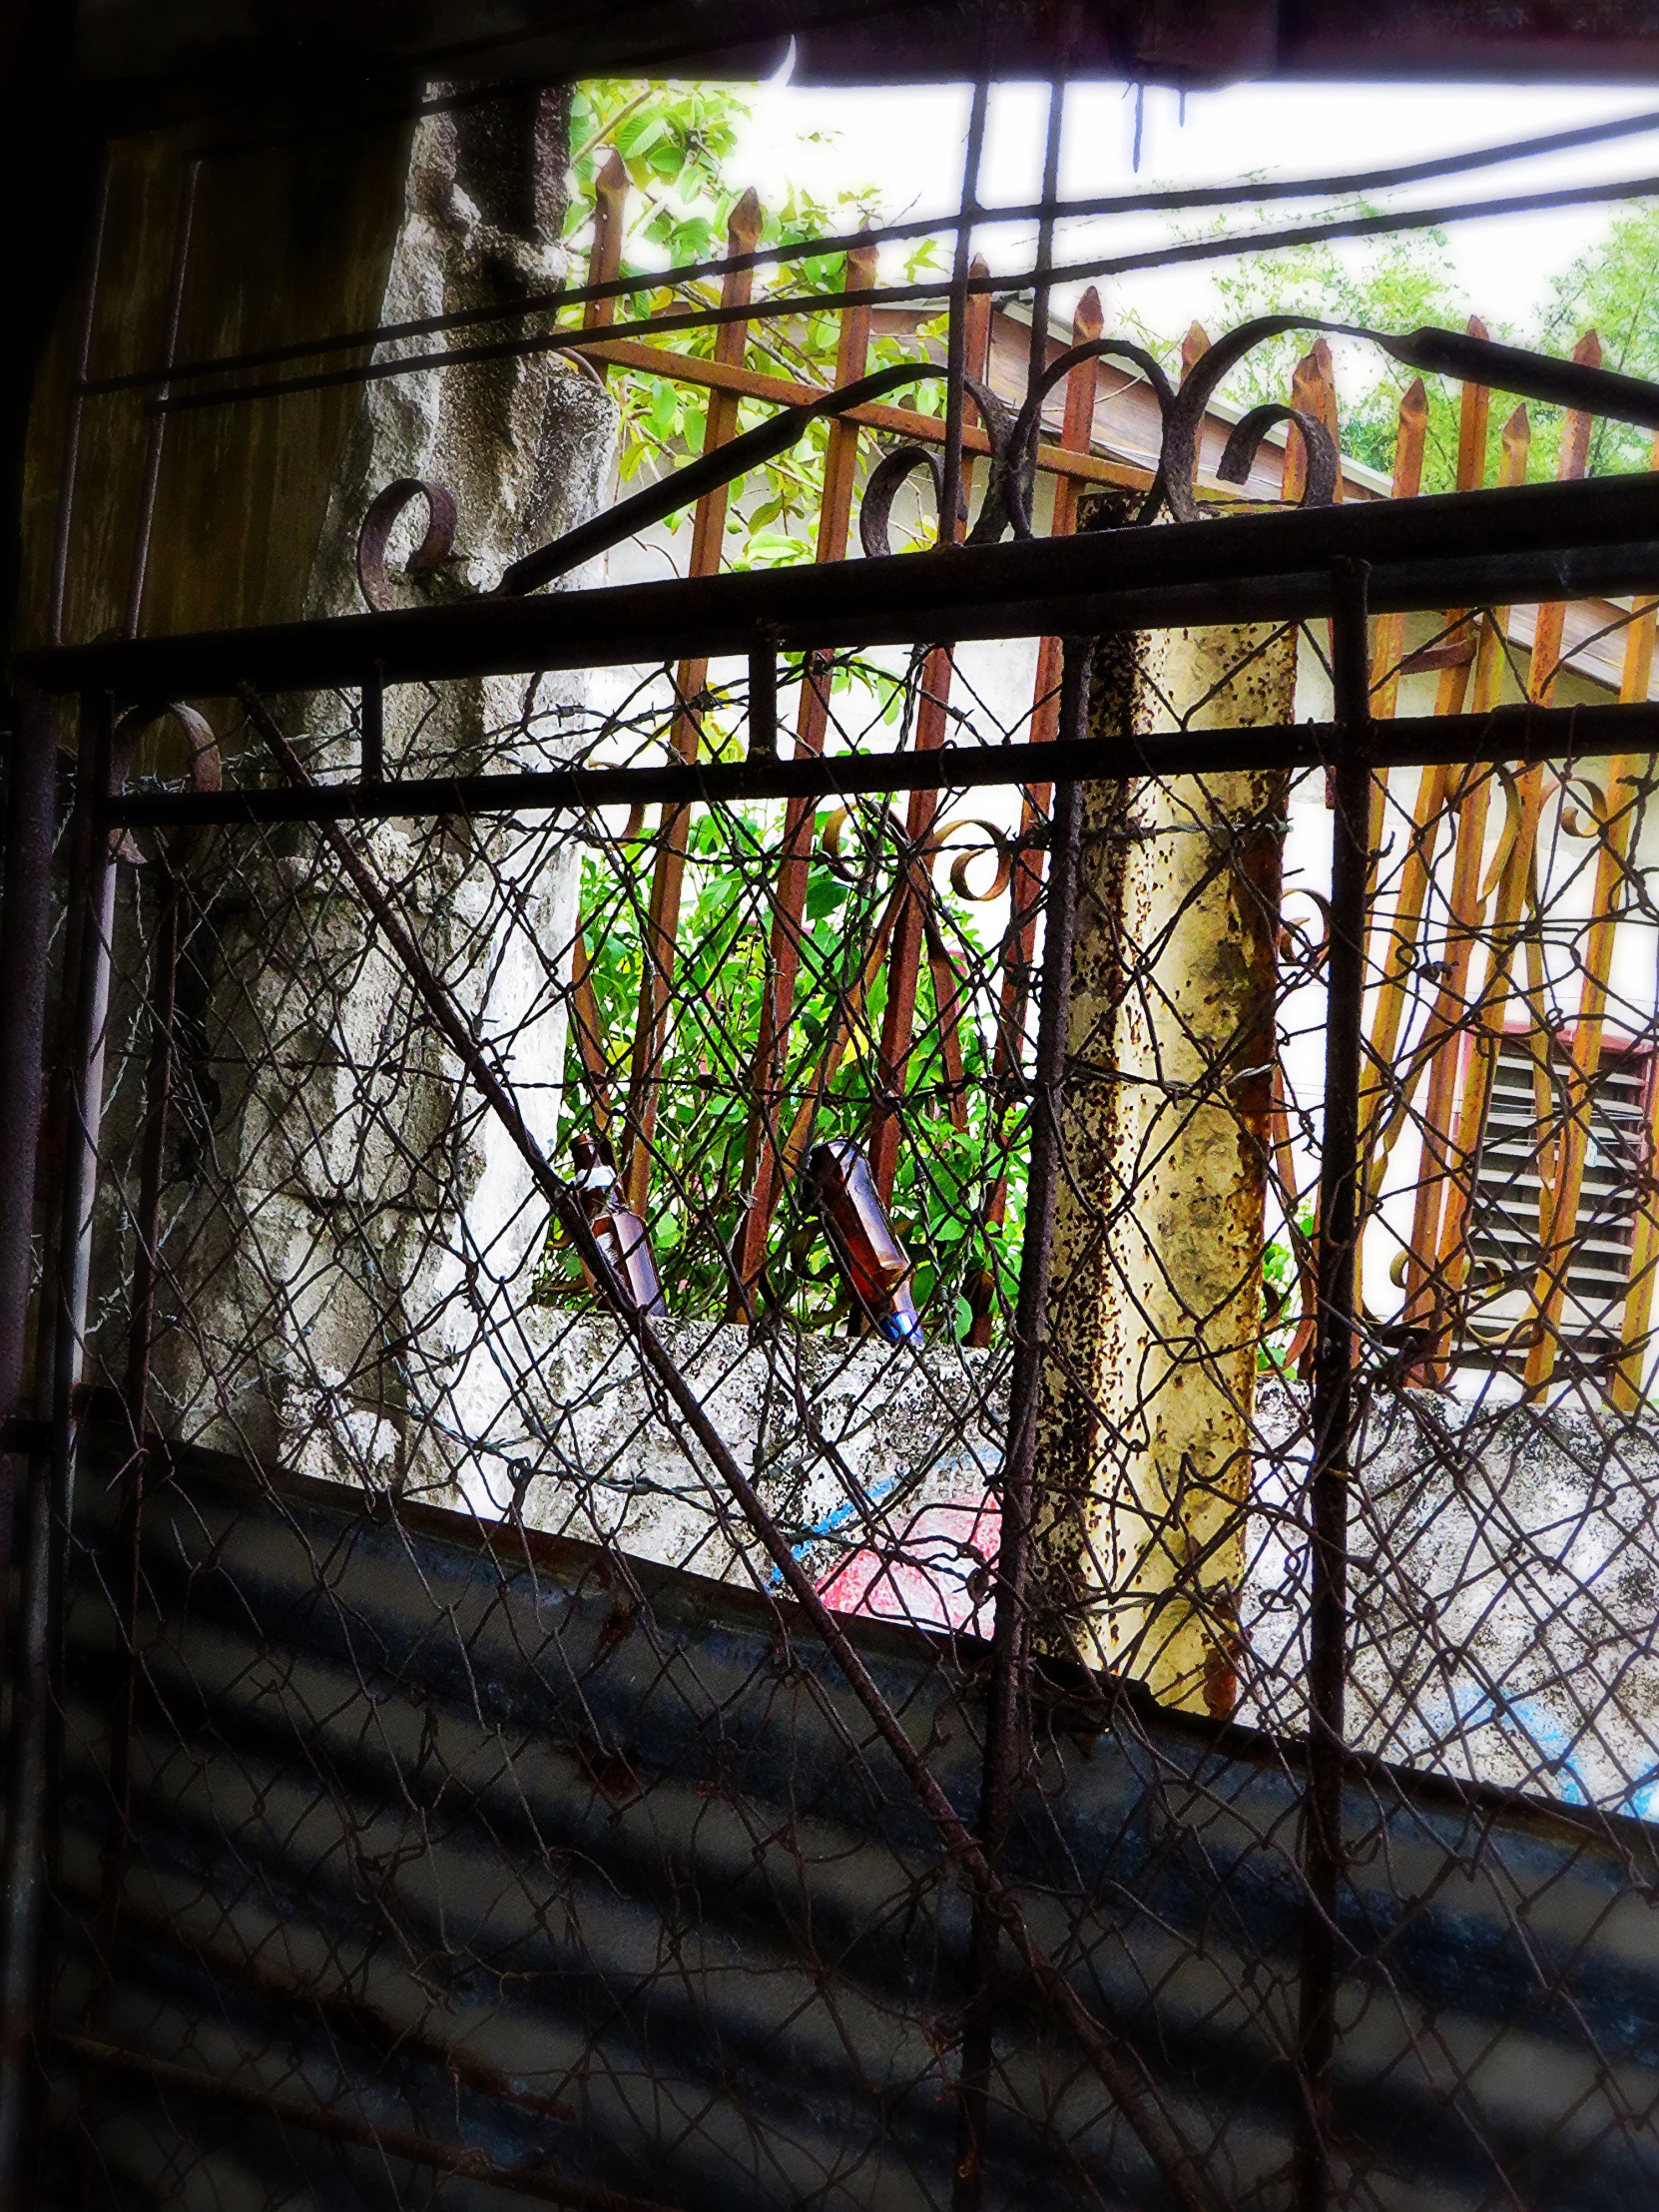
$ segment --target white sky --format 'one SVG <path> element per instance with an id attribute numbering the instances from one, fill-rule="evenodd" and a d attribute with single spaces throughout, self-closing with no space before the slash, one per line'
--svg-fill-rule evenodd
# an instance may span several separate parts
<path id="1" fill-rule="evenodd" d="M 1318 176 L 1403 162 L 1659 109 L 1659 87 L 1596 88 L 1248 85 L 1186 96 L 1184 124 L 1174 91 L 1147 88 L 1139 176 L 1131 169 L 1135 95 L 1118 84 L 1072 86 L 1067 98 L 1062 187 L 1069 197 L 1254 177 Z M 830 199 L 842 189 L 875 186 L 886 219 L 951 211 L 959 193 L 968 101 L 966 87 L 828 90 L 776 83 L 763 88 L 732 175 L 775 202 L 792 180 Z M 1523 326 L 1547 292 L 1550 277 L 1603 233 L 1613 211 L 1591 208 L 1471 223 L 1451 232 L 1451 260 L 1475 309 L 1494 322 Z M 1406 207 L 1601 180 L 1659 176 L 1658 133 L 1413 188 L 1386 203 Z M 1011 84 L 994 89 L 980 199 L 992 205 L 1038 197 L 1045 128 L 1047 88 Z M 1177 332 L 1213 311 L 1209 273 L 1203 266 L 1115 278 L 1117 300 L 1163 332 Z M 1168 219 L 1118 218 L 1062 233 L 1057 259 L 1136 250 L 1169 236 Z M 1029 267 L 1030 231 L 987 231 L 977 240 L 993 270 Z M 1289 223 L 1305 211 L 1293 201 L 1272 219 Z"/>

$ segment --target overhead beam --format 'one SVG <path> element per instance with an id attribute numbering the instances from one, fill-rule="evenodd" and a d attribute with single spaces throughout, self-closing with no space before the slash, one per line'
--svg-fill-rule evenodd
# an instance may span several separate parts
<path id="1" fill-rule="evenodd" d="M 796 80 L 823 85 L 970 80 L 978 65 L 980 0 L 649 0 L 627 7 L 579 10 L 547 0 L 436 0 L 420 9 L 388 10 L 376 0 L 335 0 L 324 10 L 300 0 L 222 0 L 210 10 L 157 7 L 152 0 L 108 0 L 78 16 L 77 73 L 109 90 L 183 84 L 219 94 L 262 96 L 284 83 L 435 77 L 509 79 L 678 74 L 752 78 L 771 74 L 796 38 Z M 1202 87 L 1258 77 L 1363 81 L 1651 82 L 1659 73 L 1659 7 L 1651 0 L 1377 0 L 1361 9 L 1339 0 L 1236 0 L 1200 7 L 1187 0 L 1085 0 L 1068 65 L 1071 77 Z M 1052 0 L 999 0 L 991 68 L 1000 79 L 1047 78 L 1055 57 Z"/>

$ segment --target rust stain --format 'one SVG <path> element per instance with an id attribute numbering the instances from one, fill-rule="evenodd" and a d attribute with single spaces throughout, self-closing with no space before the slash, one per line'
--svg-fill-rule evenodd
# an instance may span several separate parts
<path id="1" fill-rule="evenodd" d="M 1215 1714 L 1230 1710 L 1237 1694 L 1237 1592 L 1244 1560 L 1272 1106 L 1271 1075 L 1286 778 L 1274 772 L 1091 786 L 1084 800 L 1085 852 L 1070 1019 L 1072 1066 L 1066 1110 L 1067 1171 L 1056 1224 L 1049 1358 L 1039 1418 L 1040 1527 L 1047 1638 L 1086 1660 L 1136 1674 L 1169 1703 Z M 1294 708 L 1296 637 L 1254 626 L 1225 626 L 1108 643 L 1095 676 L 1097 728 L 1235 727 L 1289 718 Z"/>

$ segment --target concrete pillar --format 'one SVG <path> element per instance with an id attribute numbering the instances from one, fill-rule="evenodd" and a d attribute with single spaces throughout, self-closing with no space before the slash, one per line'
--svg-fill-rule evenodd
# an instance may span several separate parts
<path id="1" fill-rule="evenodd" d="M 1130 1673 L 1173 1706 L 1225 1715 L 1237 1696 L 1237 1613 L 1250 1485 L 1252 1420 L 1260 1324 L 1285 777 L 1274 772 L 1093 784 L 1085 794 L 1083 869 L 1070 1014 L 1070 1064 L 1047 1361 L 1039 1416 L 1039 1571 L 1044 1640 L 1092 1665 Z M 1101 732 L 1240 727 L 1292 717 L 1297 637 L 1240 625 L 1102 641 L 1092 713 Z"/>

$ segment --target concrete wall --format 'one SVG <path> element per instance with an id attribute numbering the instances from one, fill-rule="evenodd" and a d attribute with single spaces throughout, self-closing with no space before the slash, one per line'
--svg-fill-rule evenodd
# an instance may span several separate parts
<path id="1" fill-rule="evenodd" d="M 544 1225 L 521 1164 L 475 1106 L 312 832 L 232 833 L 200 841 L 183 857 L 180 1051 L 164 1188 L 165 1259 L 152 1413 L 166 1426 L 283 1457 L 302 1457 L 321 1391 L 334 1421 L 398 1426 L 404 1462 L 421 1450 L 433 1391 L 460 1388 L 483 1341 L 474 1288 L 482 1265 L 501 1320 L 526 1298 Z M 488 591 L 509 561 L 591 513 L 609 494 L 616 410 L 594 376 L 558 356 L 535 356 L 183 415 L 167 423 L 148 538 L 139 498 L 152 424 L 129 393 L 88 403 L 73 482 L 64 475 L 65 377 L 78 340 L 72 311 L 41 386 L 31 473 L 29 634 L 48 633 L 54 536 L 67 532 L 64 635 L 192 629 L 356 611 L 355 543 L 364 510 L 388 481 L 423 477 L 454 493 L 460 521 L 453 556 L 429 579 L 401 578 L 415 515 L 395 533 L 389 567 L 406 604 Z M 563 276 L 564 110 L 557 96 L 531 93 L 421 119 L 412 129 L 323 133 L 200 166 L 183 301 L 182 356 L 501 303 Z M 425 948 L 519 1087 L 536 1133 L 551 1142 L 565 1055 L 564 1005 L 579 850 L 565 830 L 383 826 L 353 835 L 421 929 Z M 150 1028 L 143 1017 L 167 882 L 155 840 L 140 839 L 146 864 L 121 871 L 94 1382 L 122 1379 Z M 185 171 L 182 142 L 163 134 L 117 145 L 93 326 L 94 374 L 156 359 Z M 393 691 L 386 704 L 387 766 L 534 764 L 563 756 L 580 683 L 514 680 Z M 318 774 L 355 772 L 354 695 L 274 700 L 280 725 Z M 243 777 L 270 778 L 262 744 L 233 700 L 198 701 Z M 185 764 L 177 726 L 161 721 L 139 743 L 133 774 L 174 778 Z M 135 593 L 141 542 L 149 548 L 146 588 Z"/>

